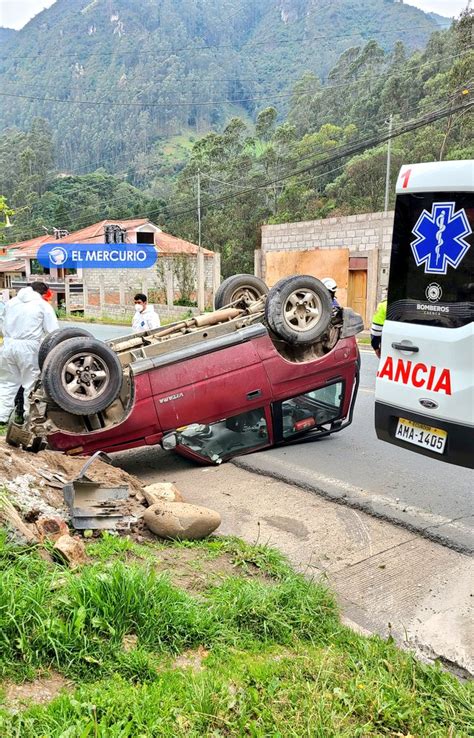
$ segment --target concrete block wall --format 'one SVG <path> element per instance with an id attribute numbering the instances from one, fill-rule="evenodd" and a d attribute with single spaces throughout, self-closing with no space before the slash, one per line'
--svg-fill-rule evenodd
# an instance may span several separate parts
<path id="1" fill-rule="evenodd" d="M 320 248 L 348 248 L 351 256 L 367 256 L 378 265 L 374 272 L 376 284 L 368 284 L 368 293 L 374 296 L 369 300 L 371 309 L 374 302 L 380 300 L 383 290 L 388 286 L 388 280 L 394 212 L 371 213 L 334 217 L 325 219 L 263 226 L 261 248 L 262 254 L 261 273 L 265 280 L 265 254 L 271 251 L 290 251 L 310 250 Z"/>
<path id="2" fill-rule="evenodd" d="M 90 301 L 84 314 L 88 317 L 111 317 L 122 321 L 131 325 L 134 312 L 133 307 L 126 307 L 115 304 L 107 304 L 101 309 L 99 304 L 97 294 L 97 301 L 94 305 Z M 154 304 L 155 310 L 158 314 L 162 323 L 168 322 L 172 322 L 184 319 L 191 313 L 194 315 L 199 314 L 198 308 L 193 308 L 178 306 L 174 306 L 170 308 L 166 305 L 160 305 Z"/>
<path id="3" fill-rule="evenodd" d="M 173 289 L 174 299 L 178 300 L 182 297 L 181 293 L 179 273 L 180 265 L 178 258 L 170 256 L 159 257 L 157 264 L 148 269 L 83 269 L 83 276 L 85 300 L 84 309 L 86 316 L 96 317 L 102 315 L 127 319 L 133 315 L 133 298 L 138 291 L 150 295 L 150 302 L 158 304 L 160 314 L 164 314 L 167 319 L 178 319 L 190 309 L 179 306 L 167 307 L 166 302 L 166 274 L 169 269 L 173 275 Z M 214 256 L 205 256 L 204 261 L 204 280 L 205 304 L 211 306 L 213 302 L 214 284 Z M 190 297 L 195 300 L 197 295 L 196 272 L 196 257 L 192 255 L 186 256 L 191 282 L 194 283 Z"/>

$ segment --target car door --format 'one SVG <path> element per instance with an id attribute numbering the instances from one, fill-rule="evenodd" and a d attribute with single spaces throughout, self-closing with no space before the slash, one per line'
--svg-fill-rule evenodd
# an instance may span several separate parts
<path id="1" fill-rule="evenodd" d="M 248 340 L 214 351 L 203 351 L 202 355 L 186 358 L 185 356 L 173 363 L 151 370 L 149 375 L 156 409 L 161 427 L 164 431 L 173 430 L 192 423 L 209 423 L 270 403 L 271 388 L 260 358 L 255 348 L 253 340 Z"/>

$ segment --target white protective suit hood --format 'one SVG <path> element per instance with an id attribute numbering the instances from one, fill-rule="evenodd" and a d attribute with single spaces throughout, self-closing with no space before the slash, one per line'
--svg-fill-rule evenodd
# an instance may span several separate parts
<path id="1" fill-rule="evenodd" d="M 6 344 L 11 340 L 34 341 L 39 343 L 44 335 L 58 328 L 58 322 L 53 309 L 40 295 L 29 286 L 19 290 L 17 296 L 7 303 L 3 318 L 3 333 Z"/>

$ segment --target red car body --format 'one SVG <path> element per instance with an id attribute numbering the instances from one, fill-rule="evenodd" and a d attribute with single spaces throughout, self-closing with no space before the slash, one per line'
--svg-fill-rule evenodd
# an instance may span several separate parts
<path id="1" fill-rule="evenodd" d="M 81 433 L 55 432 L 48 436 L 49 447 L 71 453 L 88 455 L 98 450 L 112 452 L 160 443 L 168 434 L 177 432 L 175 451 L 204 463 L 223 461 L 233 456 L 278 444 L 327 435 L 350 423 L 358 385 L 358 351 L 355 337 L 341 338 L 330 352 L 317 358 L 296 362 L 284 357 L 274 344 L 265 325 L 259 323 L 241 329 L 230 335 L 211 340 L 152 359 L 137 361 L 131 367 L 131 398 L 125 418 L 112 427 Z M 238 432 L 246 439 L 243 447 L 233 440 L 226 453 L 225 439 L 215 454 L 202 453 L 194 442 L 183 442 L 182 430 L 193 428 L 195 423 L 198 435 L 209 437 L 217 427 L 222 438 Z M 334 411 L 327 412 L 328 403 L 314 403 L 315 391 L 327 392 L 333 386 Z"/>

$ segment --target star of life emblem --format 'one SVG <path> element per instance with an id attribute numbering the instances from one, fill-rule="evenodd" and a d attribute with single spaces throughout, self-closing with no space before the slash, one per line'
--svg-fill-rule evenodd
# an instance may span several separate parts
<path id="1" fill-rule="evenodd" d="M 434 203 L 430 214 L 427 210 L 423 211 L 414 227 L 412 232 L 417 238 L 410 244 L 417 266 L 424 264 L 424 271 L 428 274 L 446 274 L 449 265 L 456 269 L 470 247 L 465 238 L 472 233 L 465 211 L 461 209 L 454 213 L 455 205 L 454 201 L 444 203 Z"/>

